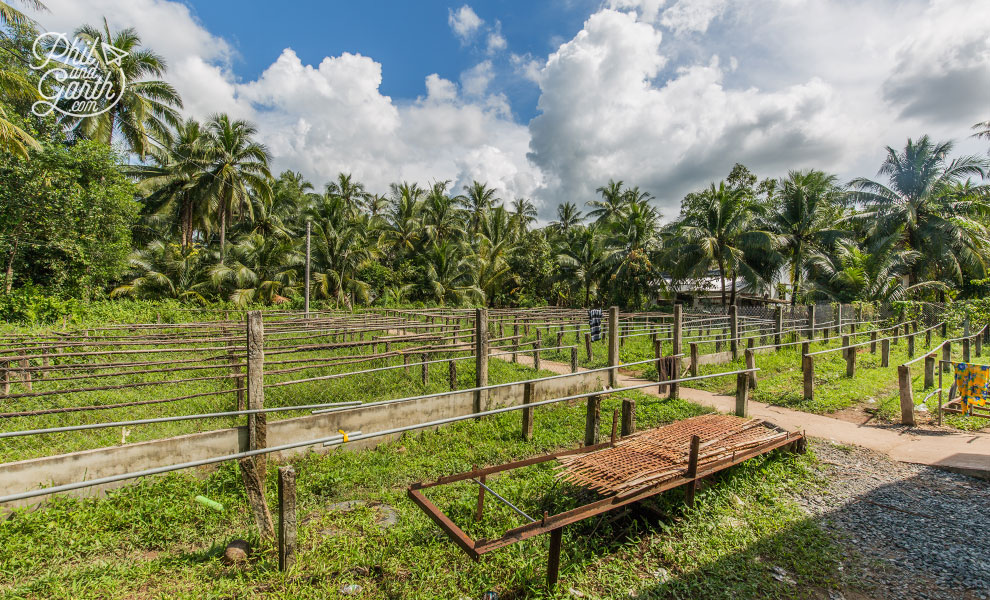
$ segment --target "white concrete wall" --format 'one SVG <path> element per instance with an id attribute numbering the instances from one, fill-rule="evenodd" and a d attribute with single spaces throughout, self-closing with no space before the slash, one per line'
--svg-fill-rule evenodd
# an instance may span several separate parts
<path id="1" fill-rule="evenodd" d="M 0 464 L 0 495 L 7 495 L 47 486 L 60 485 L 226 455 L 247 450 L 248 443 L 246 427 L 239 427 L 170 438 Z M 340 429 L 367 433 L 473 413 L 474 392 L 453 392 L 442 396 L 364 407 L 360 406 L 331 413 L 305 416 L 268 422 L 267 445 L 275 446 L 333 435 Z M 536 383 L 537 400 L 602 390 L 605 383 L 604 372 L 573 374 Z M 523 382 L 488 391 L 487 409 L 522 404 Z M 81 489 L 69 493 L 81 496 L 93 495 L 110 488 L 128 484 L 132 479 L 118 483 Z M 352 450 L 372 447 L 389 439 L 383 437 L 347 445 Z M 296 454 L 312 451 L 324 451 L 322 446 L 301 448 L 280 454 Z M 33 505 L 44 501 L 44 496 L 5 506 Z"/>

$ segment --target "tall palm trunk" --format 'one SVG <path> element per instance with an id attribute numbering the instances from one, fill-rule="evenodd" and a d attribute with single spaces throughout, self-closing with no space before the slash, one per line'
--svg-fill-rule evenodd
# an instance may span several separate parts
<path id="1" fill-rule="evenodd" d="M 736 305 L 737 289 L 736 285 L 737 279 L 737 273 L 734 269 L 731 273 L 732 281 L 730 303 L 730 305 Z"/>
<path id="2" fill-rule="evenodd" d="M 726 305 L 726 289 L 725 274 L 724 263 L 721 257 L 718 262 L 721 286 L 721 303 L 724 309 Z"/>
<path id="3" fill-rule="evenodd" d="M 11 250 L 7 263 L 5 274 L 5 293 L 9 294 L 12 290 L 13 274 L 13 265 L 16 255 L 19 242 L 19 239 L 15 239 L 14 244 Z"/>

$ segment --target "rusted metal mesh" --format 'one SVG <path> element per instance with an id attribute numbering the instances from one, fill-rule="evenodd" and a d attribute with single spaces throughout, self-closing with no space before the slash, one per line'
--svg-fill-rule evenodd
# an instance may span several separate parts
<path id="1" fill-rule="evenodd" d="M 619 440 L 613 447 L 585 454 L 561 457 L 558 478 L 603 494 L 618 494 L 658 483 L 684 475 L 687 470 L 692 436 L 696 435 L 700 437 L 699 470 L 704 470 L 706 465 L 728 458 L 741 451 L 784 437 L 787 433 L 766 426 L 761 420 L 714 414 L 695 417 L 641 432 Z"/>

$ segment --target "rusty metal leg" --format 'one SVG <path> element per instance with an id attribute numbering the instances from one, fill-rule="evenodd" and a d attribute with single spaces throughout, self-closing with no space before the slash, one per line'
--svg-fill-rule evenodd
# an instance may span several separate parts
<path id="1" fill-rule="evenodd" d="M 550 546 L 547 567 L 547 584 L 550 591 L 554 590 L 558 581 L 559 571 L 562 536 L 562 528 L 557 528 L 550 531 Z"/>
<path id="2" fill-rule="evenodd" d="M 485 493 L 485 488 L 482 486 L 478 486 L 479 492 L 477 504 L 477 508 L 475 518 L 477 522 L 482 520 L 484 505 Z M 479 478 L 482 484 L 486 483 L 486 476 L 482 474 Z M 473 470 L 477 471 L 479 466 L 474 465 Z"/>

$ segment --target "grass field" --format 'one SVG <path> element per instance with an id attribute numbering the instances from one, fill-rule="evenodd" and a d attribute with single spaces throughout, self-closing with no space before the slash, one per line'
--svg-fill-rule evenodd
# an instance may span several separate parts
<path id="1" fill-rule="evenodd" d="M 240 537 L 256 542 L 237 470 L 228 464 L 202 480 L 187 472 L 146 480 L 98 499 L 57 499 L 40 511 L 20 511 L 0 523 L 0 598 L 262 598 L 338 598 L 342 585 L 361 585 L 357 598 L 478 598 L 485 590 L 496 590 L 502 598 L 545 598 L 546 535 L 498 551 L 473 564 L 403 495 L 410 482 L 571 446 L 583 437 L 584 406 L 557 405 L 537 410 L 534 439 L 522 440 L 518 413 L 462 422 L 435 431 L 411 434 L 370 451 L 312 454 L 294 461 L 299 477 L 301 554 L 293 572 L 279 573 L 273 547 L 262 546 L 248 567 L 227 567 L 219 560 L 227 540 Z M 628 518 L 609 521 L 608 515 L 565 528 L 559 599 L 571 588 L 597 598 L 651 597 L 666 598 L 776 598 L 815 597 L 813 590 L 837 586 L 839 554 L 818 526 L 806 520 L 787 496 L 788 489 L 815 484 L 807 469 L 814 457 L 774 453 L 732 469 L 699 493 L 695 510 L 684 509 L 680 490 L 669 492 L 654 502 L 663 518 L 654 524 Z M 565 509 L 580 499 L 578 491 L 555 484 L 551 467 L 543 465 L 489 479 L 492 486 L 530 512 Z M 480 525 L 470 522 L 477 491 L 467 483 L 429 490 L 429 497 L 475 536 L 491 535 L 520 523 L 512 512 L 491 502 Z M 698 414 L 704 409 L 678 400 L 660 400 L 637 395 L 639 425 L 646 427 Z M 377 524 L 380 502 L 398 511 L 398 524 L 385 530 Z M 221 514 L 192 501 L 198 493 L 223 503 L 227 510 Z M 331 504 L 360 499 L 368 504 L 348 512 L 327 509 Z M 799 584 L 795 587 L 772 578 L 773 567 L 784 568 Z M 275 502 L 274 465 L 268 473 L 269 502 Z M 616 396 L 603 401 L 603 414 L 609 414 L 621 401 Z M 603 418 L 603 436 L 611 424 Z"/>

